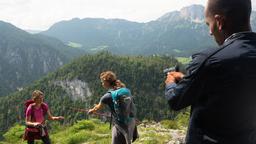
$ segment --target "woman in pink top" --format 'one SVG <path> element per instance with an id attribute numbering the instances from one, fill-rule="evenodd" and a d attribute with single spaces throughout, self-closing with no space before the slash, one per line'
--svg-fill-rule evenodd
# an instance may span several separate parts
<path id="1" fill-rule="evenodd" d="M 34 102 L 35 103 L 30 104 L 28 107 L 26 111 L 26 123 L 27 127 L 25 133 L 25 140 L 29 141 L 28 142 L 28 144 L 34 144 L 34 140 L 37 139 L 41 139 L 44 143 L 45 144 L 51 144 L 46 127 L 45 126 L 45 116 L 48 115 L 48 119 L 51 120 L 61 120 L 65 118 L 61 116 L 55 117 L 54 115 L 53 117 L 49 109 L 47 104 L 43 102 L 44 95 L 43 92 L 42 92 L 38 90 L 34 90 L 32 94 L 32 98 Z"/>

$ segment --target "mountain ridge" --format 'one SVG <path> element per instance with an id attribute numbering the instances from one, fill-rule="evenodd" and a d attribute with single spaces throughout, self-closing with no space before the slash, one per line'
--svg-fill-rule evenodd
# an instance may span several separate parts
<path id="1" fill-rule="evenodd" d="M 217 45 L 214 40 L 214 38 L 209 35 L 209 31 L 204 21 L 204 7 L 201 5 L 192 5 L 180 9 L 179 11 L 174 11 L 167 13 L 155 20 L 144 23 L 134 22 L 121 19 L 87 18 L 82 19 L 76 18 L 69 21 L 63 21 L 55 23 L 53 26 L 46 31 L 41 32 L 41 34 L 48 35 L 59 39 L 66 43 L 72 42 L 79 43 L 82 47 L 85 50 L 89 53 L 94 53 L 101 50 L 106 50 L 115 54 L 126 55 L 164 55 L 187 56 L 210 47 L 216 47 Z M 253 29 L 256 29 L 256 18 L 255 13 L 253 10 L 251 19 Z"/>
<path id="2" fill-rule="evenodd" d="M 46 31 L 40 33 L 42 34 L 52 36 L 66 42 L 72 41 L 81 44 L 84 49 L 89 53 L 93 53 L 95 49 L 98 50 L 104 49 L 116 54 L 129 55 L 142 55 L 163 54 L 187 56 L 203 48 L 216 45 L 210 37 L 204 37 L 208 35 L 208 31 L 203 21 L 203 15 L 204 7 L 200 5 L 192 5 L 181 9 L 180 11 L 169 12 L 157 19 L 146 23 L 131 22 L 131 21 L 120 19 L 88 18 L 81 19 L 75 18 L 69 21 L 63 21 L 56 23 Z M 198 38 L 195 38 L 194 35 L 198 35 Z"/>
<path id="3" fill-rule="evenodd" d="M 70 61 L 76 55 L 82 55 L 79 53 L 73 52 L 77 50 L 72 50 L 72 53 L 69 50 L 70 48 L 57 39 L 42 35 L 33 35 L 16 27 L 11 24 L 6 22 L 0 21 L 0 73 L 1 71 L 0 80 L 0 96 L 6 95 L 16 90 L 22 89 L 26 85 L 46 74 L 55 70 L 59 67 Z"/>

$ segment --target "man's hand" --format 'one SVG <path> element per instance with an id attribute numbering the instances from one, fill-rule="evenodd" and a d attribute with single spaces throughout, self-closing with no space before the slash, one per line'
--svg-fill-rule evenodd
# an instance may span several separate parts
<path id="1" fill-rule="evenodd" d="M 165 81 L 166 86 L 168 84 L 175 83 L 175 77 L 174 77 L 168 73 L 166 80 Z"/>
<path id="2" fill-rule="evenodd" d="M 176 81 L 180 81 L 184 76 L 184 74 L 180 72 L 170 72 L 169 74 L 173 76 L 174 77 Z"/>
<path id="3" fill-rule="evenodd" d="M 184 74 L 180 72 L 169 72 L 165 81 L 166 86 L 168 84 L 174 83 L 181 80 L 184 76 Z"/>

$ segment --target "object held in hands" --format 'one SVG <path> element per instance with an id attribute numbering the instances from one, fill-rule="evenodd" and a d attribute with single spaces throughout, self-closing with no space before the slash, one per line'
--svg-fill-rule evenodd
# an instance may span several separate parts
<path id="1" fill-rule="evenodd" d="M 167 84 L 172 83 L 178 83 L 184 76 L 184 74 L 178 71 L 180 71 L 180 70 L 178 65 L 173 66 L 175 67 L 171 67 L 164 70 L 163 71 L 167 76 L 165 83 Z"/>
<path id="2" fill-rule="evenodd" d="M 179 65 L 175 65 L 174 67 L 167 68 L 162 71 L 167 75 L 169 72 L 177 71 L 175 72 L 179 72 Z"/>

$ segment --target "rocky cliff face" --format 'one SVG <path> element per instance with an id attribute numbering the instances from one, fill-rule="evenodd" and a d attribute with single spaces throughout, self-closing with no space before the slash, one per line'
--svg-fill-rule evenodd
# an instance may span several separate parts
<path id="1" fill-rule="evenodd" d="M 204 22 L 204 7 L 200 5 L 193 5 L 191 6 L 182 8 L 180 11 L 180 16 L 185 19 L 190 20 L 193 22 L 197 23 L 201 23 Z"/>
<path id="2" fill-rule="evenodd" d="M 179 11 L 174 11 L 167 13 L 161 17 L 156 20 L 158 21 L 167 22 L 182 21 L 184 20 L 197 23 L 200 23 L 204 21 L 204 7 L 201 5 L 192 5 L 190 6 L 184 7 Z M 184 23 L 185 22 L 181 22 L 180 24 Z"/>
<path id="3" fill-rule="evenodd" d="M 82 81 L 77 79 L 76 79 L 69 81 L 70 80 L 59 81 L 55 81 L 54 84 L 62 87 L 70 96 L 73 100 L 85 100 L 87 96 L 88 97 L 92 96 L 92 94 L 89 87 L 88 88 L 88 83 Z"/>

